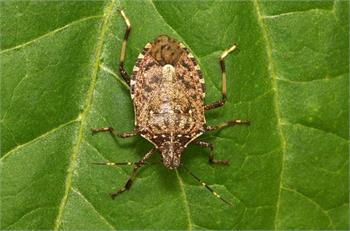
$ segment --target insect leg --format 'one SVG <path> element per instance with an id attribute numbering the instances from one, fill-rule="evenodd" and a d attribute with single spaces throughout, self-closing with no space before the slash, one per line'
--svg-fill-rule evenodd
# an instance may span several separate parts
<path id="1" fill-rule="evenodd" d="M 126 183 L 123 188 L 120 189 L 110 194 L 113 199 L 120 194 L 130 189 L 135 179 L 136 174 L 138 169 L 144 165 L 145 163 L 146 165 L 146 160 L 150 158 L 155 152 L 157 150 L 156 148 L 152 148 L 151 150 L 147 152 L 145 156 L 140 160 L 135 163 L 131 175 Z"/>
<path id="2" fill-rule="evenodd" d="M 127 42 L 131 29 L 131 25 L 129 20 L 126 16 L 124 11 L 122 10 L 120 10 L 120 12 L 127 26 L 127 28 L 124 35 L 124 40 L 123 40 L 120 54 L 119 69 L 120 74 L 124 80 L 129 86 L 130 84 L 130 78 L 124 67 L 124 63 L 126 52 L 126 46 Z"/>
<path id="3" fill-rule="evenodd" d="M 213 103 L 206 105 L 205 106 L 205 110 L 209 110 L 214 109 L 220 107 L 224 105 L 226 101 L 226 91 L 227 93 L 226 86 L 226 76 L 225 63 L 224 61 L 227 56 L 237 48 L 237 45 L 234 44 L 233 46 L 228 49 L 224 51 L 220 57 L 220 61 L 219 59 L 222 75 L 222 99 Z"/>
<path id="4" fill-rule="evenodd" d="M 192 142 L 193 144 L 198 145 L 202 147 L 208 148 L 210 150 L 209 161 L 210 164 L 219 164 L 228 165 L 229 163 L 229 161 L 227 160 L 218 160 L 214 158 L 214 145 L 205 141 L 197 140 Z"/>
<path id="5" fill-rule="evenodd" d="M 237 119 L 235 120 L 231 120 L 226 122 L 222 124 L 210 126 L 206 126 L 206 131 L 212 131 L 221 129 L 229 126 L 242 125 L 250 125 L 250 121 L 246 120 L 241 120 Z"/>
<path id="6" fill-rule="evenodd" d="M 134 129 L 134 130 L 130 132 L 126 132 L 120 133 L 116 132 L 112 127 L 108 127 L 104 128 L 95 128 L 91 129 L 93 135 L 100 132 L 110 132 L 111 135 L 115 137 L 127 138 L 130 137 L 134 136 L 138 134 L 138 131 Z"/>

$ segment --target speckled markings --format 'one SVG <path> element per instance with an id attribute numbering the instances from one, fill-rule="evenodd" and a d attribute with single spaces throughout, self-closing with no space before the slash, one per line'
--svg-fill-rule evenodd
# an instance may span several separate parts
<path id="1" fill-rule="evenodd" d="M 120 11 L 127 27 L 121 49 L 119 70 L 122 77 L 130 89 L 131 97 L 133 101 L 135 116 L 135 127 L 133 131 L 120 133 L 116 132 L 112 127 L 92 129 L 93 134 L 100 132 L 109 132 L 113 135 L 124 138 L 140 135 L 152 143 L 154 147 L 140 160 L 135 163 L 128 162 L 118 163 L 96 163 L 106 165 L 133 165 L 133 172 L 124 187 L 111 194 L 113 198 L 131 187 L 136 175 L 137 170 L 144 165 L 147 161 L 156 151 L 160 152 L 165 167 L 172 170 L 181 166 L 181 156 L 184 150 L 190 143 L 210 149 L 209 163 L 227 165 L 229 160 L 215 160 L 213 152 L 214 146 L 206 141 L 196 140 L 199 136 L 206 132 L 224 128 L 228 126 L 241 125 L 248 125 L 250 121 L 237 119 L 228 121 L 222 124 L 214 126 L 206 126 L 205 111 L 223 106 L 226 101 L 226 73 L 224 60 L 237 46 L 233 46 L 223 52 L 219 60 L 222 73 L 222 99 L 209 104 L 204 104 L 205 92 L 205 83 L 200 69 L 195 58 L 183 44 L 166 35 L 160 35 L 153 42 L 147 43 L 143 50 L 139 55 L 130 78 L 124 67 L 127 41 L 131 30 L 131 24 L 124 11 Z M 213 194 L 227 204 L 232 204 L 221 197 L 197 177 L 183 166 L 190 174 Z"/>
<path id="2" fill-rule="evenodd" d="M 204 103 L 205 90 L 204 87 L 204 80 L 196 61 L 186 48 L 175 40 L 165 35 L 161 35 L 156 38 L 154 42 L 147 44 L 139 57 L 134 69 L 130 84 L 131 94 L 133 99 L 135 114 L 135 126 L 142 136 L 154 144 L 157 149 L 161 152 L 164 165 L 168 168 L 172 169 L 177 168 L 180 164 L 180 156 L 187 144 L 202 134 L 205 130 Z"/>

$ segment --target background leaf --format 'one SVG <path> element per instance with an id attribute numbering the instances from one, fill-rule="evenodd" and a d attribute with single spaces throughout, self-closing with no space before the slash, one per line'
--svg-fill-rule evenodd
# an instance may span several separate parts
<path id="1" fill-rule="evenodd" d="M 1 1 L 1 229 L 348 229 L 348 140 L 348 50 L 348 2 L 336 1 L 286 2 L 258 1 L 142 1 L 122 1 L 10 1 Z M 168 34 L 185 43 L 198 59 L 207 83 L 207 103 L 220 98 L 220 70 L 217 60 L 222 51 L 236 42 L 241 48 L 227 59 L 228 85 L 228 102 L 224 107 L 207 113 L 208 124 L 216 124 L 233 118 L 250 119 L 252 126 L 230 128 L 202 137 L 214 144 L 217 158 L 230 159 L 230 167 L 211 166 L 207 164 L 208 151 L 189 146 L 182 159 L 188 168 L 236 205 L 231 209 L 211 195 L 182 170 L 169 171 L 159 164 L 141 170 L 132 189 L 114 200 L 110 199 L 108 193 L 122 187 L 131 170 L 127 167 L 115 168 L 92 166 L 91 162 L 138 160 L 152 146 L 140 137 L 123 140 L 114 140 L 108 135 L 91 136 L 89 128 L 111 126 L 123 132 L 133 129 L 134 117 L 129 93 L 118 74 L 118 58 L 125 25 L 117 10 L 121 5 L 134 25 L 128 44 L 126 66 L 130 72 L 137 56 L 145 44 L 160 34 Z"/>

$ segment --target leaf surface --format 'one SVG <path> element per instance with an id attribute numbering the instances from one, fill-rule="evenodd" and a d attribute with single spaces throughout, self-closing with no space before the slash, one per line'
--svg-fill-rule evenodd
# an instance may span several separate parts
<path id="1" fill-rule="evenodd" d="M 1 229 L 348 229 L 348 150 L 349 141 L 348 96 L 348 3 L 344 1 L 277 2 L 265 1 L 172 1 L 145 1 L 141 4 L 136 1 L 84 1 L 38 2 L 12 1 L 1 3 L 1 182 Z M 224 107 L 206 113 L 207 124 L 217 124 L 235 118 L 252 120 L 251 127 L 239 126 L 204 135 L 203 139 L 214 144 L 217 159 L 230 159 L 230 167 L 207 165 L 208 151 L 190 145 L 183 155 L 182 162 L 193 172 L 228 200 L 234 202 L 234 207 L 228 207 L 209 193 L 182 169 L 170 171 L 158 164 L 145 167 L 140 171 L 131 190 L 111 201 L 108 193 L 122 187 L 131 172 L 129 167 L 111 168 L 91 165 L 91 162 L 137 161 L 153 146 L 140 137 L 115 140 L 107 134 L 91 135 L 90 128 L 112 126 L 119 131 L 131 131 L 134 125 L 134 116 L 129 91 L 118 74 L 118 61 L 125 25 L 117 9 L 123 7 L 133 26 L 127 46 L 126 68 L 130 72 L 142 47 L 160 34 L 167 34 L 186 44 L 200 64 L 206 82 L 207 104 L 220 98 L 221 80 L 218 56 L 234 42 L 239 44 L 239 50 L 228 57 L 226 63 L 228 78 L 228 101 Z"/>

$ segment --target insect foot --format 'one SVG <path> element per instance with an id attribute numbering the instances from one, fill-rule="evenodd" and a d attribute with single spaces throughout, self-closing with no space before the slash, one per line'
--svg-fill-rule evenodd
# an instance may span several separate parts
<path id="1" fill-rule="evenodd" d="M 209 159 L 209 163 L 212 164 L 227 165 L 229 165 L 229 160 L 223 160 Z"/>
<path id="2" fill-rule="evenodd" d="M 113 128 L 112 127 L 109 127 L 105 128 L 93 128 L 91 129 L 92 135 L 94 135 L 100 132 L 112 132 L 113 130 Z"/>
<path id="3" fill-rule="evenodd" d="M 129 179 L 124 187 L 115 192 L 110 193 L 110 197 L 111 195 L 112 199 L 115 199 L 117 196 L 126 191 L 129 190 L 129 189 L 131 186 L 133 182 L 133 180 Z"/>
<path id="4" fill-rule="evenodd" d="M 147 43 L 139 54 L 131 73 L 127 73 L 124 65 L 126 57 L 127 45 L 132 26 L 130 21 L 123 10 L 119 10 L 126 26 L 123 40 L 120 47 L 119 69 L 120 75 L 129 87 L 131 99 L 133 103 L 135 118 L 133 130 L 128 132 L 119 132 L 110 127 L 106 128 L 95 128 L 91 130 L 93 134 L 100 132 L 108 132 L 115 138 L 126 138 L 140 135 L 153 144 L 153 148 L 146 153 L 142 159 L 133 164 L 133 171 L 123 188 L 111 193 L 112 199 L 130 189 L 136 178 L 136 173 L 149 159 L 155 152 L 160 152 L 164 167 L 173 170 L 184 166 L 181 162 L 182 153 L 191 144 L 199 145 L 209 149 L 209 164 L 229 165 L 229 160 L 218 160 L 214 158 L 214 145 L 196 139 L 205 133 L 239 125 L 249 125 L 250 121 L 237 119 L 214 125 L 208 126 L 205 116 L 205 111 L 223 107 L 227 99 L 227 75 L 225 65 L 225 58 L 236 49 L 238 45 L 233 45 L 224 51 L 219 58 L 219 63 L 221 70 L 221 97 L 212 103 L 206 104 L 205 99 L 206 92 L 205 81 L 200 67 L 196 58 L 184 44 L 167 35 L 159 35 L 154 40 Z M 229 201 L 223 198 L 209 186 L 189 171 L 188 171 L 198 182 L 224 203 L 231 205 Z M 116 164 L 102 164 L 104 165 L 118 165 Z"/>

